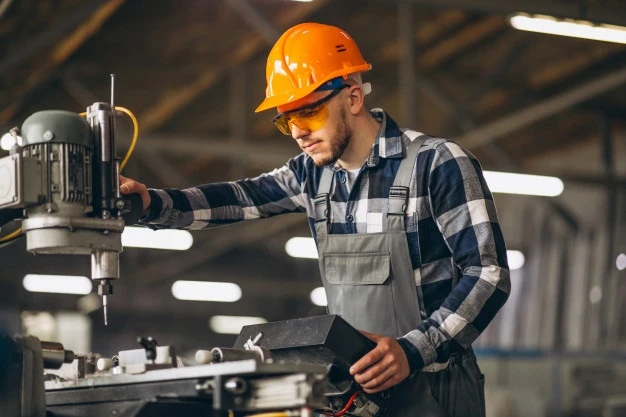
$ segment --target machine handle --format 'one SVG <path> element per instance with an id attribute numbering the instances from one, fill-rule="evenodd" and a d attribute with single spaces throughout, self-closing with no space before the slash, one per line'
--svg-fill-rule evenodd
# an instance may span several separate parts
<path id="1" fill-rule="evenodd" d="M 137 223 L 141 218 L 143 214 L 143 203 L 140 195 L 136 193 L 124 195 L 123 199 L 124 203 L 124 207 L 121 211 L 122 217 L 124 221 L 126 226 L 132 225 Z"/>

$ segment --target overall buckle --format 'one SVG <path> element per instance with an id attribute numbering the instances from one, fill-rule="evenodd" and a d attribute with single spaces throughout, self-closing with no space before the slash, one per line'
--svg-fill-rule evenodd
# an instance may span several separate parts
<path id="1" fill-rule="evenodd" d="M 389 206 L 388 215 L 404 215 L 407 207 L 407 202 L 408 198 L 409 188 L 405 186 L 391 186 L 389 194 Z"/>
<path id="2" fill-rule="evenodd" d="M 327 222 L 329 214 L 328 206 L 330 206 L 329 201 L 329 193 L 323 193 L 317 195 L 314 199 L 315 223 L 323 222 Z"/>

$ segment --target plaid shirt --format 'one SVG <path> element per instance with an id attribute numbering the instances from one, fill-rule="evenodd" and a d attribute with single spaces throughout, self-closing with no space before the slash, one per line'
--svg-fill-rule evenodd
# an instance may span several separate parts
<path id="1" fill-rule="evenodd" d="M 454 143 L 441 138 L 428 138 L 420 149 L 410 187 L 405 221 L 408 244 L 416 286 L 422 312 L 422 321 L 417 329 L 398 339 L 406 353 L 413 373 L 434 362 L 446 362 L 451 354 L 466 349 L 486 327 L 508 298 L 510 284 L 505 245 L 492 196 L 485 182 L 480 165 L 474 156 Z M 149 216 L 142 222 L 166 227 L 201 229 L 229 223 L 293 212 L 306 212 L 311 230 L 315 238 L 313 198 L 316 194 L 323 168 L 317 167 L 307 155 L 303 153 L 288 161 L 283 167 L 251 179 L 204 185 L 187 189 L 149 190 L 152 200 Z M 381 109 L 372 109 L 371 114 L 382 125 L 366 162 L 361 169 L 351 190 L 346 187 L 347 174 L 340 166 L 333 166 L 335 178 L 331 199 L 331 217 L 330 234 L 372 233 L 381 231 L 387 208 L 388 195 L 408 142 L 423 134 L 400 127 Z"/>

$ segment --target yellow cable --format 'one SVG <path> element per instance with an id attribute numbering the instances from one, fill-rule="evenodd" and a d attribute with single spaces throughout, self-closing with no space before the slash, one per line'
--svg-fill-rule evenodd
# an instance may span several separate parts
<path id="1" fill-rule="evenodd" d="M 118 106 L 115 106 L 115 110 L 121 111 L 129 116 L 132 121 L 134 129 L 134 133 L 131 142 L 131 144 L 127 152 L 120 165 L 120 172 L 123 170 L 133 152 L 137 142 L 138 136 L 139 131 L 138 122 L 136 118 L 132 112 L 126 108 Z M 86 112 L 81 112 L 83 113 L 78 114 L 83 117 L 86 116 Z"/>
<path id="2" fill-rule="evenodd" d="M 268 413 L 253 414 L 245 417 L 290 417 L 291 414 L 286 412 L 270 412 Z"/>
<path id="3" fill-rule="evenodd" d="M 133 124 L 134 130 L 133 138 L 132 139 L 131 144 L 127 152 L 120 165 L 120 172 L 122 171 L 133 152 L 136 145 L 139 131 L 138 122 L 136 118 L 133 113 L 129 110 L 123 107 L 115 106 L 115 110 L 119 110 L 128 115 L 131 119 Z"/>
<path id="4" fill-rule="evenodd" d="M 0 242 L 3 242 L 8 241 L 19 236 L 22 232 L 22 228 L 20 227 L 11 233 L 1 238 L 0 237 Z"/>

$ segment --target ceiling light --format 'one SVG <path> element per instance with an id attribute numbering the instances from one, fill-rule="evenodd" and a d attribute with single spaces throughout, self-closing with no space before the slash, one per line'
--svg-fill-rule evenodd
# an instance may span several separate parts
<path id="1" fill-rule="evenodd" d="M 231 316 L 217 315 L 210 318 L 209 325 L 214 332 L 222 334 L 239 334 L 243 326 L 258 324 L 267 323 L 266 319 L 261 317 L 247 316 Z"/>
<path id="2" fill-rule="evenodd" d="M 623 253 L 619 255 L 618 256 L 616 260 L 616 265 L 619 271 L 626 269 L 626 254 Z"/>
<path id="3" fill-rule="evenodd" d="M 522 267 L 525 263 L 525 258 L 524 254 L 520 251 L 516 250 L 507 250 L 507 255 L 509 267 L 510 270 L 516 270 L 522 268 Z"/>
<path id="4" fill-rule="evenodd" d="M 285 249 L 288 255 L 292 257 L 315 259 L 319 258 L 316 246 L 313 238 L 309 237 L 293 237 L 287 241 L 285 245 Z"/>
<path id="5" fill-rule="evenodd" d="M 488 171 L 484 171 L 484 176 L 491 192 L 528 195 L 544 196 L 548 196 L 552 197 L 560 195 L 564 189 L 563 183 L 559 178 L 546 176 L 519 174 L 500 172 Z"/>
<path id="6" fill-rule="evenodd" d="M 91 293 L 92 289 L 92 284 L 91 280 L 83 276 L 46 275 L 32 274 L 26 274 L 23 279 L 23 285 L 25 289 L 31 292 L 38 292 L 85 295 Z"/>
<path id="7" fill-rule="evenodd" d="M 177 299 L 181 300 L 202 301 L 227 302 L 233 302 L 237 301 L 241 298 L 242 294 L 241 288 L 236 283 L 220 282 L 194 281 L 179 280 L 174 283 L 171 288 L 172 295 Z"/>
<path id="8" fill-rule="evenodd" d="M 510 24 L 516 29 L 535 32 L 587 39 L 619 43 L 626 43 L 626 27 L 604 24 L 595 24 L 589 21 L 569 19 L 559 19 L 551 16 L 543 15 L 531 15 L 523 13 L 518 13 L 509 17 Z"/>
<path id="9" fill-rule="evenodd" d="M 312 290 L 310 294 L 310 298 L 313 303 L 314 304 L 318 306 L 327 306 L 327 299 L 324 287 L 318 287 L 313 290 Z"/>
<path id="10" fill-rule="evenodd" d="M 179 250 L 187 250 L 193 245 L 193 238 L 191 233 L 185 230 L 170 229 L 154 230 L 144 227 L 126 227 L 122 234 L 122 245 L 125 247 L 134 247 L 160 249 Z"/>

